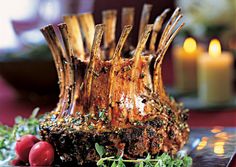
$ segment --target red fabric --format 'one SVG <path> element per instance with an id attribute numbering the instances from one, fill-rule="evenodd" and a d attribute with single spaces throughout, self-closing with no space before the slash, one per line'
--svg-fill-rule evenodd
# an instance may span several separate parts
<path id="1" fill-rule="evenodd" d="M 27 117 L 31 114 L 33 109 L 37 107 L 40 107 L 40 113 L 43 113 L 51 110 L 54 108 L 51 106 L 38 106 L 31 103 L 30 102 L 20 98 L 15 90 L 11 87 L 0 77 L 0 123 L 5 124 L 11 126 L 14 124 L 14 118 L 19 115 L 24 116 L 22 117 Z"/>
<path id="2" fill-rule="evenodd" d="M 190 116 L 189 123 L 191 127 L 207 127 L 220 126 L 231 127 L 235 127 L 236 125 L 236 109 L 227 109 L 223 110 L 207 111 L 201 111 L 195 110 L 190 112 Z"/>

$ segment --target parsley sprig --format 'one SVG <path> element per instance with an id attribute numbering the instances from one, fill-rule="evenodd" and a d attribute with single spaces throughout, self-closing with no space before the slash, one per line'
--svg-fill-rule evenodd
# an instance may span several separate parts
<path id="1" fill-rule="evenodd" d="M 105 156 L 105 148 L 97 143 L 95 144 L 95 148 L 98 153 L 100 157 L 100 159 L 101 160 L 97 161 L 97 166 L 102 167 L 126 167 L 127 164 L 129 166 L 133 164 L 134 167 L 190 167 L 192 164 L 192 158 L 188 156 L 186 156 L 180 157 L 182 156 L 173 157 L 167 154 L 168 153 L 163 153 L 162 155 L 158 155 L 154 158 L 153 159 L 149 153 L 146 157 L 147 158 L 132 160 L 123 159 L 123 155 L 117 157 L 113 156 L 109 157 L 103 157 L 104 154 Z"/>

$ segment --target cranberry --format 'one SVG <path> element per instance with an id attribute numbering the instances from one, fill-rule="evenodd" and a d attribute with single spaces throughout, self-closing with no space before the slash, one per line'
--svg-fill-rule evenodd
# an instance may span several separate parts
<path id="1" fill-rule="evenodd" d="M 18 166 L 25 165 L 25 163 L 18 157 L 17 157 L 11 161 L 10 164 L 13 166 Z"/>
<path id="2" fill-rule="evenodd" d="M 34 145 L 30 151 L 29 157 L 29 161 L 31 166 L 49 166 L 53 163 L 54 159 L 54 149 L 50 143 L 44 141 L 40 141 Z"/>
<path id="3" fill-rule="evenodd" d="M 29 134 L 29 135 L 22 136 L 19 140 L 17 140 L 15 149 L 16 153 L 20 160 L 22 160 L 24 162 L 28 162 L 29 158 L 29 153 L 34 144 L 38 142 L 40 140 L 34 136 Z"/>

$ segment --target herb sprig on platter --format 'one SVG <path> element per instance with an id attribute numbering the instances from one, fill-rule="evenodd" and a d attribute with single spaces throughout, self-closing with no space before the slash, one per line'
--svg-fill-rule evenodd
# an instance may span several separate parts
<path id="1" fill-rule="evenodd" d="M 153 158 L 152 158 L 150 154 L 147 155 L 146 158 L 138 159 L 133 160 L 123 159 L 123 155 L 118 156 L 104 157 L 102 156 L 105 155 L 105 148 L 97 143 L 95 145 L 95 148 L 100 157 L 100 160 L 97 161 L 97 166 L 104 167 L 124 167 L 128 166 L 141 167 L 190 167 L 192 164 L 192 158 L 186 155 L 187 156 L 179 156 L 173 157 L 165 153 L 158 155 Z"/>

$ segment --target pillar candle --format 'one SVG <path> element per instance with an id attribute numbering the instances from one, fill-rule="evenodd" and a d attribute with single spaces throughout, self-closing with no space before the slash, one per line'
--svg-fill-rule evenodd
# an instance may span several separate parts
<path id="1" fill-rule="evenodd" d="M 232 85 L 233 81 L 233 55 L 228 52 L 222 52 L 221 54 L 221 47 L 220 43 L 217 39 L 213 39 L 210 43 L 209 48 L 209 53 L 205 53 L 200 56 L 198 62 L 198 93 L 200 100 L 206 103 L 220 103 L 229 101 L 232 97 L 233 87 Z"/>
<path id="2" fill-rule="evenodd" d="M 197 59 L 199 55 L 203 52 L 203 48 L 197 45 L 196 41 L 192 38 L 187 38 L 184 43 L 183 46 L 178 46 L 174 47 L 173 52 L 173 57 L 174 73 L 175 81 L 174 85 L 177 91 L 183 93 L 192 92 L 196 91 L 197 85 Z"/>

